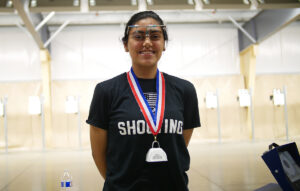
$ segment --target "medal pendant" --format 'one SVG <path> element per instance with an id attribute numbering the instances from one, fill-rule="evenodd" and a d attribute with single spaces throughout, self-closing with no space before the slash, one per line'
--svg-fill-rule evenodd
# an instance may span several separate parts
<path id="1" fill-rule="evenodd" d="M 161 149 L 158 141 L 153 141 L 152 146 L 152 148 L 150 148 L 146 155 L 146 162 L 163 162 L 168 161 L 167 156 L 165 152 L 162 148 Z M 157 143 L 158 147 L 156 147 L 155 149 L 154 144 Z"/>
<path id="2" fill-rule="evenodd" d="M 146 122 L 155 138 L 152 144 L 152 148 L 150 148 L 146 155 L 146 162 L 161 162 L 168 161 L 166 153 L 160 146 L 156 138 L 157 135 L 162 126 L 163 121 L 164 117 L 165 107 L 165 82 L 163 74 L 157 69 L 156 80 L 156 85 L 157 97 L 155 111 L 155 115 L 152 111 L 149 105 L 147 100 L 144 95 L 140 86 L 137 78 L 134 73 L 133 68 L 127 73 L 127 79 L 133 94 L 145 119 Z M 156 142 L 158 147 L 154 147 Z"/>

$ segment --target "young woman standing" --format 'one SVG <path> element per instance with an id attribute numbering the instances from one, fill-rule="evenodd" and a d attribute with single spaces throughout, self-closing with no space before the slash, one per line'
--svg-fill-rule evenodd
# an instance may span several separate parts
<path id="1" fill-rule="evenodd" d="M 101 175 L 105 180 L 103 191 L 188 191 L 188 178 L 186 173 L 190 165 L 189 153 L 187 148 L 194 128 L 200 126 L 197 96 L 194 86 L 188 81 L 158 71 L 158 63 L 168 39 L 166 28 L 161 18 L 155 13 L 151 11 L 144 11 L 136 14 L 131 17 L 126 26 L 123 39 L 124 49 L 131 55 L 132 65 L 130 71 L 98 84 L 95 89 L 87 122 L 90 126 L 90 134 L 92 154 L 97 167 Z"/>

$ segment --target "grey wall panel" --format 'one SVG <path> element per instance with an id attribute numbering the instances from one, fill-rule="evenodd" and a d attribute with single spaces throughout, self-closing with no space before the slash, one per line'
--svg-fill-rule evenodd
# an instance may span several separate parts
<path id="1" fill-rule="evenodd" d="M 261 43 L 258 48 L 257 61 L 257 67 L 256 65 L 257 74 L 271 74 L 294 73 L 300 73 L 300 66 L 299 62 L 300 58 L 300 22 L 295 22 L 290 25 Z"/>

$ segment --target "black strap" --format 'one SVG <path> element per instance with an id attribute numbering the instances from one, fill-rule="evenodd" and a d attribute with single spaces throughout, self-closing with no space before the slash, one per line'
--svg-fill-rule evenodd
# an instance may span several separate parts
<path id="1" fill-rule="evenodd" d="M 279 145 L 275 143 L 273 143 L 269 145 L 269 150 L 272 150 L 274 148 L 279 147 Z"/>

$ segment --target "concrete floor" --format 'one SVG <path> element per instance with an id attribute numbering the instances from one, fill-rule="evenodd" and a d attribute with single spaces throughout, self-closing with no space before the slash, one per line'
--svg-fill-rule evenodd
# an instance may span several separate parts
<path id="1" fill-rule="evenodd" d="M 273 141 L 257 142 L 245 142 L 215 143 L 205 143 L 192 141 L 189 147 L 191 158 L 191 167 L 188 173 L 190 181 L 189 185 L 190 191 L 253 191 L 269 183 L 276 182 L 269 170 L 261 158 L 262 153 L 267 150 L 268 146 Z M 38 152 L 11 151 L 7 154 L 2 150 L 0 153 L 0 191 L 60 191 L 60 178 L 63 173 L 64 169 L 69 170 L 73 178 L 73 186 L 72 190 L 89 191 L 101 190 L 103 185 L 103 181 L 95 166 L 89 149 L 81 150 L 61 150 Z M 285 142 L 275 141 L 279 144 L 285 144 Z M 299 144 L 300 140 L 295 142 Z"/>

